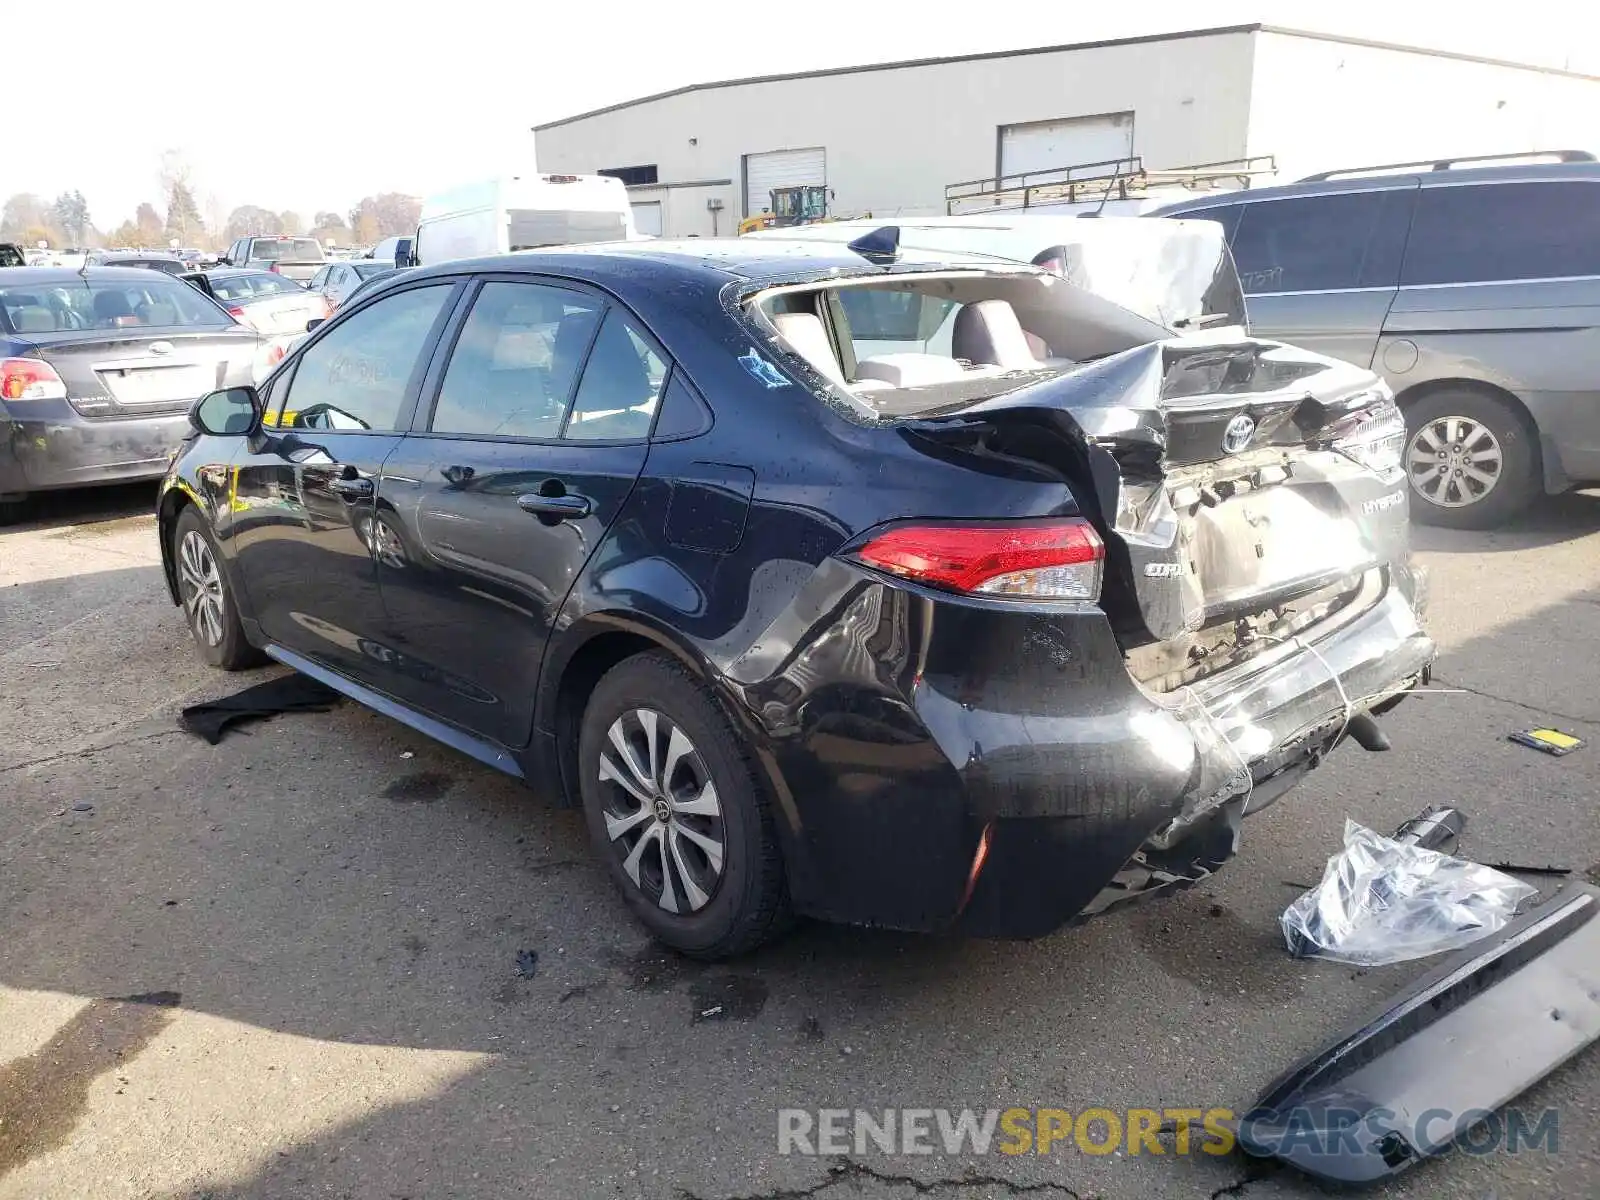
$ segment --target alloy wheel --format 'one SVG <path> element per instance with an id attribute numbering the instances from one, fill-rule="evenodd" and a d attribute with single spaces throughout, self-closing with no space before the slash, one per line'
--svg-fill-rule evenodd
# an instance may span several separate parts
<path id="1" fill-rule="evenodd" d="M 677 914 L 697 912 L 709 903 L 724 873 L 726 836 L 720 800 L 706 764 L 686 733 L 666 716 L 652 709 L 638 708 L 623 713 L 609 726 L 608 744 L 600 753 L 599 779 L 605 787 L 602 809 L 607 835 L 629 879 L 664 911 Z"/>
<path id="2" fill-rule="evenodd" d="M 1460 508 L 1482 501 L 1499 482 L 1504 468 L 1504 454 L 1498 439 L 1486 425 L 1465 416 L 1443 416 L 1428 422 L 1412 434 L 1407 451 L 1407 469 L 1412 488 L 1428 502 L 1445 508 Z"/>
<path id="3" fill-rule="evenodd" d="M 180 594 L 185 611 L 194 629 L 208 646 L 219 646 L 224 638 L 224 590 L 219 568 L 209 545 L 199 532 L 190 529 L 181 542 L 179 556 L 179 572 Z"/>

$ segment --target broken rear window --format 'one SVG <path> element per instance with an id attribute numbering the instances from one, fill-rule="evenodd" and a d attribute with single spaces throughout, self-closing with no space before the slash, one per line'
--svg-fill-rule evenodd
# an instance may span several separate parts
<path id="1" fill-rule="evenodd" d="M 967 271 L 901 275 L 770 290 L 748 302 L 754 318 L 776 336 L 778 346 L 824 379 L 859 412 L 877 420 L 917 416 L 998 395 L 1063 372 L 1081 363 L 1168 336 L 1162 327 L 1050 275 L 1036 272 Z"/>

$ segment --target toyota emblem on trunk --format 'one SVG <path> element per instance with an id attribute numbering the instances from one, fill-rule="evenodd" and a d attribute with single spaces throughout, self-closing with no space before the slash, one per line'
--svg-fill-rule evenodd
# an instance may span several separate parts
<path id="1" fill-rule="evenodd" d="M 1256 430 L 1256 423 L 1252 417 L 1247 414 L 1240 414 L 1231 419 L 1225 429 L 1222 440 L 1222 448 L 1227 454 L 1239 453 L 1249 446 Z"/>

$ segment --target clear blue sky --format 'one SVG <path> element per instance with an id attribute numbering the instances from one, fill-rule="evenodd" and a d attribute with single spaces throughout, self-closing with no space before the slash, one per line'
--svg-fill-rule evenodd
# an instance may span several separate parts
<path id="1" fill-rule="evenodd" d="M 1426 0 L 1340 0 L 1338 4 L 1151 1 L 1113 6 L 996 0 L 941 5 L 844 0 L 705 4 L 682 0 L 573 4 L 470 0 L 399 6 L 283 0 L 264 5 L 198 0 L 80 0 L 67 23 L 89 32 L 70 40 L 40 0 L 13 0 L 5 63 L 12 139 L 0 192 L 83 190 L 99 228 L 113 228 L 143 199 L 162 206 L 157 179 L 163 152 L 176 151 L 188 162 L 203 214 L 248 202 L 310 214 L 314 208 L 347 209 L 364 194 L 393 190 L 422 194 L 465 180 L 528 167 L 535 123 L 686 83 L 831 66 L 1137 35 L 1255 20 L 1600 72 L 1600 14 L 1573 0 L 1522 0 L 1514 5 L 1467 5 Z M 166 43 L 188 57 L 163 70 Z"/>

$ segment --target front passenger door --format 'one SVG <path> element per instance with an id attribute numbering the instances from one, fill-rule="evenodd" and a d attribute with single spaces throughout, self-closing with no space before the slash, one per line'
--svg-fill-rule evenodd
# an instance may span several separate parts
<path id="1" fill-rule="evenodd" d="M 385 468 L 380 491 L 381 518 L 397 522 L 380 530 L 378 578 L 405 668 L 397 684 L 416 706 L 506 747 L 522 747 L 531 736 L 535 690 L 548 636 L 570 588 L 620 512 L 644 464 L 649 436 L 668 370 L 666 356 L 631 315 L 597 294 L 552 283 L 505 279 L 483 283 L 438 380 L 436 404 L 418 412 L 418 432 L 404 439 Z"/>

